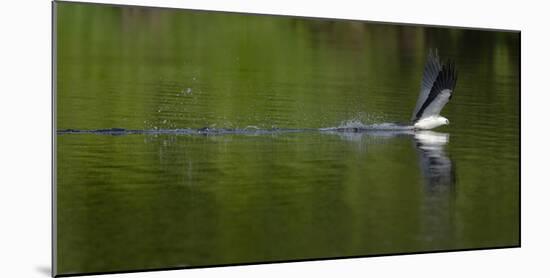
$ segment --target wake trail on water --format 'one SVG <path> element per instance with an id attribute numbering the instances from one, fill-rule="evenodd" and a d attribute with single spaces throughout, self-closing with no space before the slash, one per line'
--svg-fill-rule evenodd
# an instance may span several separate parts
<path id="1" fill-rule="evenodd" d="M 146 129 L 142 130 L 134 129 L 111 128 L 109 129 L 81 130 L 73 129 L 58 130 L 56 134 L 94 134 L 117 135 L 143 134 L 158 135 L 163 134 L 186 135 L 212 135 L 235 134 L 248 134 L 252 135 L 271 134 L 282 133 L 301 132 L 314 131 L 317 129 L 246 129 L 211 128 L 189 129 L 191 128 L 173 129 Z"/>
<path id="2" fill-rule="evenodd" d="M 97 129 L 65 129 L 56 131 L 58 135 L 69 134 L 92 134 L 115 135 L 148 134 L 153 135 L 167 134 L 180 135 L 213 135 L 236 134 L 242 134 L 255 135 L 289 133 L 314 132 L 331 132 L 354 133 L 401 132 L 406 132 L 413 131 L 415 127 L 405 124 L 391 123 L 364 124 L 360 121 L 354 120 L 343 122 L 339 126 L 320 128 L 278 128 L 264 129 L 253 126 L 248 126 L 245 128 L 212 128 L 208 127 L 196 129 L 189 128 L 171 129 L 129 129 L 119 128 Z"/>

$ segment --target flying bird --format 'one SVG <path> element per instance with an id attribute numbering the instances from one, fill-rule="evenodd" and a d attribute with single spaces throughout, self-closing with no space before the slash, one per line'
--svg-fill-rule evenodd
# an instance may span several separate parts
<path id="1" fill-rule="evenodd" d="M 457 72 L 455 68 L 454 62 L 448 61 L 444 64 L 441 63 L 436 49 L 435 54 L 430 50 L 424 69 L 420 93 L 411 119 L 415 129 L 432 129 L 440 126 L 450 124 L 447 118 L 440 116 L 440 112 L 451 98 L 454 92 L 457 80 Z"/>

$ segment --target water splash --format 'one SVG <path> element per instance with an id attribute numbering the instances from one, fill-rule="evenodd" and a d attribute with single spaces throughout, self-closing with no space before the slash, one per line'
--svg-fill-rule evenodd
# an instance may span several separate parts
<path id="1" fill-rule="evenodd" d="M 192 88 L 190 87 L 186 87 L 188 88 L 183 88 L 177 96 L 190 95 L 192 95 Z"/>
<path id="2" fill-rule="evenodd" d="M 364 128 L 368 128 L 368 125 L 364 124 L 361 120 L 357 119 L 353 119 L 349 120 L 341 122 L 338 128 L 360 128 L 360 129 Z"/>
<path id="3" fill-rule="evenodd" d="M 361 121 L 357 119 L 350 120 L 344 121 L 341 124 L 335 127 L 322 128 L 318 130 L 325 131 L 353 132 L 383 131 L 402 131 L 413 130 L 414 128 L 411 124 L 397 123 L 384 123 L 366 124 Z"/>

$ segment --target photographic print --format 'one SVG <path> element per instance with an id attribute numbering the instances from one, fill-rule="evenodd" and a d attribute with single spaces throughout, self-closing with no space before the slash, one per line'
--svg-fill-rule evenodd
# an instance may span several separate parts
<path id="1" fill-rule="evenodd" d="M 53 98 L 54 151 L 53 276 L 61 276 L 373 256 L 512 247 L 520 247 L 520 31 L 514 31 L 206 11 L 54 1 L 53 5 L 54 83 Z"/>

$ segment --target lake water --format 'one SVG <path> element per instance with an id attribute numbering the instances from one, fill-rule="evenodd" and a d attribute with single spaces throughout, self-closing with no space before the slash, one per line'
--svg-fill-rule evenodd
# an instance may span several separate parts
<path id="1" fill-rule="evenodd" d="M 357 22 L 206 12 L 57 3 L 56 129 L 81 131 L 118 128 L 147 132 L 93 132 L 57 133 L 56 138 L 56 273 L 63 274 L 199 266 L 510 246 L 519 246 L 519 33 L 386 25 Z M 452 123 L 430 132 L 336 132 L 317 129 L 409 121 L 416 102 L 425 58 L 429 48 L 438 48 L 441 57 L 454 60 L 460 73 L 454 97 L 441 113 Z M 192 132 L 169 132 L 182 128 Z"/>

